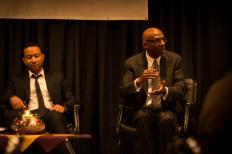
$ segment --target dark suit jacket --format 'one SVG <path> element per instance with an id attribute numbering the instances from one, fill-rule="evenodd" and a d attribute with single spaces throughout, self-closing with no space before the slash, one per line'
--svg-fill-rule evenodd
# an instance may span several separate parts
<path id="1" fill-rule="evenodd" d="M 71 91 L 71 88 L 68 83 L 65 79 L 62 73 L 58 72 L 51 72 L 53 73 L 44 72 L 45 74 L 46 82 L 49 94 L 53 103 L 56 104 L 65 105 L 66 107 L 70 107 L 74 102 L 74 97 Z M 29 103 L 30 93 L 30 88 L 29 77 L 28 72 L 25 72 L 25 73 L 17 75 L 11 78 L 8 83 L 7 87 L 2 99 L 3 101 L 4 102 L 9 104 L 9 98 L 14 95 L 18 96 L 21 99 L 27 103 Z"/>
<path id="2" fill-rule="evenodd" d="M 184 74 L 182 68 L 182 61 L 181 56 L 175 53 L 166 50 L 161 57 L 160 62 L 160 71 L 161 79 L 165 80 L 167 84 L 169 91 L 167 99 L 164 101 L 162 101 L 162 110 L 170 110 L 176 113 L 183 112 L 184 110 L 184 97 L 186 93 L 186 90 L 184 82 Z M 147 87 L 147 82 L 144 83 L 142 89 L 137 93 L 134 84 L 134 80 L 139 77 L 148 66 L 145 52 L 143 52 L 130 57 L 125 61 L 123 71 L 122 78 L 120 86 L 121 94 L 125 99 L 125 103 L 130 106 L 133 106 L 133 110 L 136 111 L 142 107 L 146 101 L 147 93 L 146 95 Z"/>

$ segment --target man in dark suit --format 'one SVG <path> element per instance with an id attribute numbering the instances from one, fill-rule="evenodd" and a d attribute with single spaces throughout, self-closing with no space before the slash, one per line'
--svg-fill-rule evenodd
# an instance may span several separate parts
<path id="1" fill-rule="evenodd" d="M 63 75 L 59 72 L 46 72 L 42 67 L 44 60 L 45 56 L 42 52 L 38 44 L 34 43 L 29 43 L 24 46 L 23 52 L 23 57 L 22 59 L 28 70 L 25 73 L 14 76 L 10 79 L 2 99 L 5 104 L 10 108 L 4 112 L 4 115 L 6 120 L 7 126 L 10 126 L 13 120 L 25 109 L 31 110 L 31 112 L 38 114 L 42 119 L 45 123 L 46 127 L 46 131 L 53 133 L 66 133 L 65 120 L 64 114 L 67 109 L 73 105 L 74 101 L 74 97 L 72 93 L 69 85 Z M 37 92 L 38 88 L 41 93 L 41 97 L 37 95 L 39 95 Z M 36 81 L 39 86 L 36 87 Z"/>
<path id="2" fill-rule="evenodd" d="M 133 108 L 131 112 L 125 117 L 125 121 L 129 122 L 136 127 L 140 143 L 136 147 L 138 153 L 149 154 L 163 154 L 168 143 L 174 135 L 177 119 L 177 114 L 184 111 L 184 99 L 186 91 L 184 80 L 184 74 L 182 68 L 182 61 L 181 56 L 175 53 L 165 50 L 165 45 L 166 41 L 163 33 L 160 29 L 151 27 L 145 30 L 142 37 L 142 43 L 144 50 L 144 52 L 139 53 L 127 59 L 124 64 L 122 79 L 120 86 L 120 89 L 126 105 Z M 160 85 L 155 87 L 151 83 L 160 78 Z M 158 63 L 158 67 L 153 68 L 154 62 Z"/>

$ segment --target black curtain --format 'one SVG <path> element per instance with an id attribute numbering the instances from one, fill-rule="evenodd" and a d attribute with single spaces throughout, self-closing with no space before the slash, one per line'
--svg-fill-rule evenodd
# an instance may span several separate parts
<path id="1" fill-rule="evenodd" d="M 167 48 L 183 55 L 185 76 L 193 78 L 198 82 L 198 102 L 200 106 L 209 87 L 212 83 L 230 71 L 232 67 L 232 54 L 229 50 L 229 43 L 231 39 L 229 8 L 227 4 L 222 2 L 218 3 L 203 4 L 196 1 L 189 1 L 149 0 L 149 21 L 95 21 L 53 20 L 30 20 L 0 19 L 0 93 L 4 90 L 7 80 L 11 74 L 21 72 L 24 68 L 20 55 L 23 44 L 28 41 L 36 41 L 40 43 L 46 55 L 45 67 L 51 71 L 62 71 L 71 84 L 75 95 L 77 99 L 76 103 L 81 105 L 81 129 L 82 133 L 88 133 L 92 134 L 96 142 L 97 152 L 103 154 L 112 154 L 117 153 L 116 143 L 115 124 L 117 116 L 116 111 L 116 106 L 122 102 L 119 90 L 119 85 L 121 69 L 124 59 L 134 54 L 142 51 L 141 42 L 141 35 L 144 29 L 150 26 L 155 26 L 161 28 L 165 33 L 168 39 Z"/>

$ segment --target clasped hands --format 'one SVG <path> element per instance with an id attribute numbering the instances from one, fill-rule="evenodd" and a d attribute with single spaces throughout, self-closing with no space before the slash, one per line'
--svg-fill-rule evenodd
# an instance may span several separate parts
<path id="1" fill-rule="evenodd" d="M 28 108 L 27 107 L 25 103 L 18 97 L 16 96 L 12 96 L 10 99 L 10 103 L 13 109 L 20 109 L 24 110 Z M 60 113 L 61 113 L 65 112 L 66 108 L 64 106 L 57 104 L 56 104 L 49 110 L 54 110 Z"/>
<path id="2" fill-rule="evenodd" d="M 150 69 L 145 69 L 142 75 L 138 78 L 136 83 L 138 87 L 142 85 L 144 81 L 147 81 L 149 79 L 155 79 L 159 77 L 160 75 L 159 71 L 153 68 L 148 68 Z M 166 93 L 166 81 L 162 80 L 158 88 L 152 88 L 152 91 L 150 92 L 147 93 L 153 95 L 158 95 L 162 94 L 165 95 Z"/>

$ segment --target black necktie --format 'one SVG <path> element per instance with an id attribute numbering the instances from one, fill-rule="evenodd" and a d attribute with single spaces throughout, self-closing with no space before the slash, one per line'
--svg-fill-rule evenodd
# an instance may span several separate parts
<path id="1" fill-rule="evenodd" d="M 33 74 L 32 77 L 35 78 L 35 87 L 38 100 L 39 108 L 38 109 L 38 113 L 40 116 L 44 115 L 44 114 L 46 111 L 46 109 L 44 105 L 44 101 L 40 87 L 38 82 L 38 78 L 42 76 L 41 74 L 39 75 L 38 76 Z"/>

